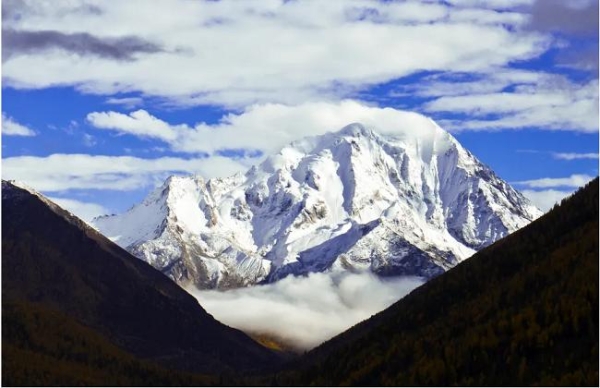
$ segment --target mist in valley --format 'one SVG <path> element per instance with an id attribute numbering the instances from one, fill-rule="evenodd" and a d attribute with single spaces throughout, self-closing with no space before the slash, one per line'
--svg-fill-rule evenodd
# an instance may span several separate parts
<path id="1" fill-rule="evenodd" d="M 252 335 L 267 336 L 297 351 L 309 350 L 391 305 L 417 287 L 424 283 L 424 279 L 416 277 L 379 278 L 371 273 L 314 273 L 304 277 L 288 277 L 272 284 L 254 286 L 224 291 L 188 289 L 204 308 L 218 320 Z"/>

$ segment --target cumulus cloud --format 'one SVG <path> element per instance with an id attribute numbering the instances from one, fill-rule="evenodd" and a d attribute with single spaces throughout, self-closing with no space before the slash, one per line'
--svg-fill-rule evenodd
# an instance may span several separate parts
<path id="1" fill-rule="evenodd" d="M 287 277 L 275 283 L 226 291 L 202 291 L 195 289 L 188 290 L 210 314 L 222 322 L 249 333 L 268 335 L 301 350 L 308 350 L 349 328 L 359 322 L 384 309 L 423 283 L 423 279 L 411 277 L 389 278 L 379 278 L 370 273 L 355 274 L 347 272 L 335 274 L 315 273 L 305 277 Z"/>
<path id="2" fill-rule="evenodd" d="M 202 159 L 186 159 L 171 157 L 166 157 L 151 159 L 145 159 L 127 156 L 112 156 L 77 154 L 54 154 L 46 157 L 24 156 L 6 158 L 2 160 L 2 179 L 12 179 L 21 181 L 39 191 L 53 192 L 77 189 L 96 189 L 129 191 L 148 187 L 159 184 L 170 175 L 177 173 L 199 174 L 205 177 L 226 176 L 247 168 L 244 158 L 235 160 L 228 158 L 216 156 Z"/>
<path id="3" fill-rule="evenodd" d="M 2 134 L 6 136 L 21 136 L 30 137 L 36 135 L 35 131 L 17 122 L 10 117 L 6 116 L 4 112 L 2 112 Z"/>
<path id="4" fill-rule="evenodd" d="M 107 209 L 101 205 L 95 203 L 85 202 L 67 198 L 55 197 L 49 197 L 49 199 L 57 204 L 63 208 L 69 211 L 74 214 L 81 219 L 87 222 L 91 221 L 95 217 L 109 213 L 108 209 Z"/>
<path id="5" fill-rule="evenodd" d="M 6 85 L 22 88 L 41 88 L 57 85 L 72 85 L 83 91 L 102 94 L 139 92 L 145 96 L 160 97 L 176 105 L 215 104 L 238 107 L 261 102 L 298 103 L 328 97 L 338 99 L 359 89 L 422 71 L 481 71 L 537 56 L 549 47 L 549 36 L 520 29 L 527 16 L 519 10 L 503 12 L 476 3 L 470 8 L 430 2 L 377 2 L 365 0 L 332 1 L 194 2 L 179 0 L 149 2 L 142 0 L 93 4 L 98 12 L 73 12 L 74 6 L 83 2 L 50 3 L 46 5 L 33 1 L 24 1 L 18 17 L 8 17 L 3 23 L 11 34 L 26 37 L 25 44 L 10 44 L 27 50 L 28 55 L 11 55 L 2 67 Z M 96 31 L 104 31 L 110 26 L 110 35 L 99 37 L 94 35 Z M 81 52 L 81 47 L 91 47 L 92 52 Z M 186 47 L 179 47 L 180 42 L 186 42 Z M 44 62 L 43 71 L 38 66 Z M 82 45 L 82 41 L 94 43 Z"/>

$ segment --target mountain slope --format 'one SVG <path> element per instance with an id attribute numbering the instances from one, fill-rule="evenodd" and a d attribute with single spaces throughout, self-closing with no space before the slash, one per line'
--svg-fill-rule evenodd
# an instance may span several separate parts
<path id="1" fill-rule="evenodd" d="M 221 324 L 201 308 L 195 299 L 158 271 L 130 255 L 83 222 L 40 195 L 2 181 L 2 284 L 3 320 L 11 315 L 4 315 L 6 306 L 14 306 L 18 310 L 39 309 L 61 316 L 96 333 L 112 346 L 119 348 L 138 358 L 155 362 L 178 369 L 203 372 L 217 372 L 232 369 L 254 369 L 275 363 L 278 358 L 241 332 Z M 3 345 L 13 339 L 5 331 L 3 326 Z"/>
<path id="2" fill-rule="evenodd" d="M 246 173 L 223 179 L 204 180 L 200 177 L 172 177 L 143 201 L 124 214 L 97 218 L 92 222 L 101 232 L 132 253 L 167 274 L 181 284 L 192 283 L 202 288 L 226 288 L 276 280 L 287 275 L 329 270 L 369 270 L 382 275 L 414 275 L 432 278 L 472 255 L 475 251 L 520 228 L 539 216 L 540 212 L 521 195 L 499 178 L 431 120 L 421 117 L 420 124 L 401 133 L 381 135 L 359 124 L 352 124 L 339 131 L 294 142 Z"/>
<path id="3" fill-rule="evenodd" d="M 218 376 L 198 375 L 168 369 L 152 362 L 140 359 L 122 350 L 96 331 L 79 323 L 71 317 L 35 303 L 9 301 L 2 304 L 2 386 L 194 386 L 215 385 L 219 383 Z"/>
<path id="4" fill-rule="evenodd" d="M 598 177 L 584 188 L 530 225 L 475 254 L 472 258 L 419 288 L 389 308 L 318 347 L 289 369 L 295 369 L 269 378 L 280 385 L 335 385 L 433 385 L 522 386 L 537 385 L 598 386 L 598 201 Z"/>

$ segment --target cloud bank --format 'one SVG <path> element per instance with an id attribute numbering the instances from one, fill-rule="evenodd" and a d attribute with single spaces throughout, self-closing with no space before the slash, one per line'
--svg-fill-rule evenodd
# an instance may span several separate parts
<path id="1" fill-rule="evenodd" d="M 287 277 L 273 284 L 263 285 L 226 291 L 202 291 L 195 289 L 187 289 L 208 312 L 221 322 L 249 333 L 266 334 L 275 338 L 300 350 L 307 350 L 312 348 L 387 307 L 407 294 L 415 288 L 424 283 L 423 279 L 412 277 L 380 278 L 370 273 L 347 273 L 333 274 L 315 273 L 305 277 Z"/>
<path id="2" fill-rule="evenodd" d="M 3 50 L 3 80 L 5 88 L 36 89 L 67 86 L 82 92 L 105 95 L 106 108 L 90 108 L 86 123 L 100 130 L 165 142 L 164 149 L 184 162 L 180 170 L 214 176 L 239 171 L 258 161 L 256 155 L 269 154 L 302 135 L 317 135 L 358 121 L 392 133 L 411 117 L 397 109 L 376 107 L 350 100 L 363 98 L 374 103 L 406 107 L 435 116 L 442 127 L 450 131 L 499 131 L 524 129 L 557 130 L 596 134 L 598 129 L 597 37 L 598 33 L 597 0 L 478 0 L 418 1 L 322 0 L 208 1 L 166 0 L 114 2 L 95 0 L 41 2 L 34 0 L 6 0 L 2 6 Z M 90 189 L 129 190 L 163 178 L 174 169 L 167 159 L 165 169 L 150 159 L 77 155 L 7 158 L 5 174 L 22 179 L 42 190 Z M 167 122 L 159 110 L 197 106 L 215 105 L 221 108 L 236 108 L 216 123 Z M 34 136 L 42 142 L 45 134 L 8 119 L 3 125 L 3 135 Z M 252 156 L 253 162 L 217 158 L 225 149 L 240 151 L 234 156 Z M 558 66 L 520 66 L 544 54 Z M 593 154 L 577 153 L 552 156 L 562 160 L 595 159 Z M 592 70 L 589 75 L 572 77 L 561 66 Z M 86 148 L 96 145 L 102 137 L 84 133 L 82 143 Z M 192 157 L 208 155 L 201 163 L 189 163 L 178 153 L 188 153 Z M 110 163 L 109 169 L 99 166 L 100 161 Z M 122 170 L 135 165 L 138 171 Z"/>
<path id="3" fill-rule="evenodd" d="M 261 102 L 295 103 L 348 96 L 353 91 L 422 71 L 480 71 L 535 57 L 548 48 L 549 38 L 542 34 L 520 28 L 527 23 L 528 15 L 502 3 L 502 11 L 474 3 L 469 7 L 430 2 L 380 2 L 365 0 L 325 1 L 240 1 L 132 0 L 124 2 L 41 2 L 24 0 L 5 4 L 3 18 L 10 51 L 29 55 L 8 55 L 2 68 L 6 85 L 22 88 L 43 88 L 56 85 L 73 86 L 83 91 L 100 94 L 135 92 L 161 98 L 177 106 L 211 104 L 238 107 Z M 98 31 L 107 31 L 107 36 L 94 35 Z M 36 71 L 43 62 L 45 71 Z"/>

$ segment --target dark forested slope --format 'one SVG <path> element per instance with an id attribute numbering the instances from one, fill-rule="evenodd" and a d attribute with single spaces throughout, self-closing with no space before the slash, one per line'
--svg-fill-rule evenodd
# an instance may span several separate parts
<path id="1" fill-rule="evenodd" d="M 21 189 L 3 184 L 2 336 L 3 384 L 167 385 L 236 384 L 291 385 L 598 385 L 598 178 L 532 224 L 485 249 L 458 266 L 421 287 L 391 307 L 290 363 L 284 372 L 261 377 L 243 377 L 233 369 L 272 365 L 275 357 L 238 332 L 221 325 L 203 311 L 196 301 L 167 279 L 64 212 Z M 220 378 L 191 375 L 157 366 L 149 361 L 196 370 L 220 370 Z"/>
<path id="2" fill-rule="evenodd" d="M 84 376 L 111 375 L 115 380 L 98 380 L 104 384 L 122 381 L 126 384 L 140 380 L 117 379 L 130 363 L 133 375 L 146 367 L 139 362 L 150 362 L 174 369 L 201 372 L 223 373 L 233 370 L 250 370 L 274 364 L 278 359 L 272 352 L 262 347 L 241 332 L 221 324 L 203 310 L 196 300 L 164 275 L 120 248 L 78 219 L 43 198 L 3 181 L 2 187 L 2 339 L 3 383 L 17 382 L 27 384 L 27 380 L 19 380 L 17 374 L 38 376 L 47 383 L 54 381 L 69 385 L 76 382 L 92 385 L 95 380 Z M 126 364 L 118 366 L 108 364 L 113 355 Z M 165 384 L 167 380 L 156 379 L 156 384 Z M 181 384 L 183 380 L 175 379 L 173 384 Z M 69 383 L 69 376 L 79 378 Z M 83 368 L 84 374 L 77 372 L 76 368 Z M 93 362 L 95 351 L 99 359 Z M 164 371 L 152 376 L 165 375 Z"/>
<path id="3" fill-rule="evenodd" d="M 270 379 L 280 384 L 331 385 L 548 385 L 598 385 L 598 178 L 530 225 L 481 251 L 465 262 L 426 284 L 381 313 L 327 342 L 306 355 L 298 364 Z"/>

